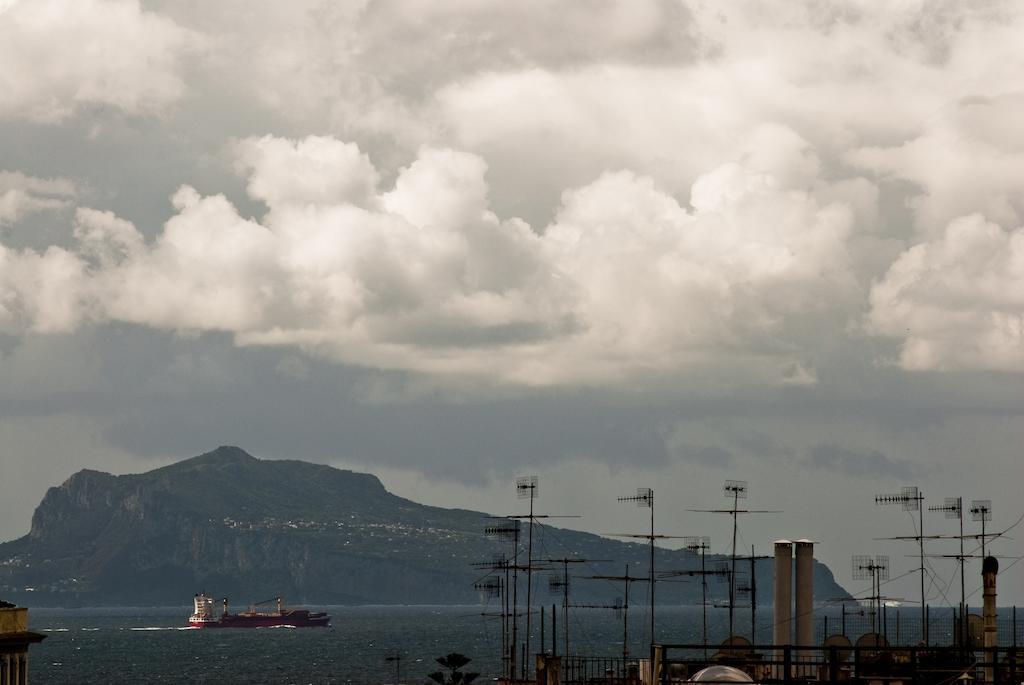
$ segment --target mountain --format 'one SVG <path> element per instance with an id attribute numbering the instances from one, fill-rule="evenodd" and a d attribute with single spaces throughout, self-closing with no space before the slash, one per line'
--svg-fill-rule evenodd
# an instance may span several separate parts
<path id="1" fill-rule="evenodd" d="M 389 493 L 375 476 L 294 460 L 259 460 L 237 447 L 220 447 L 212 452 L 145 473 L 117 476 L 93 470 L 80 470 L 59 487 L 50 488 L 34 514 L 29 535 L 0 545 L 0 596 L 34 605 L 181 605 L 202 589 L 243 603 L 281 595 L 293 603 L 476 603 L 481 597 L 472 584 L 487 573 L 471 566 L 510 549 L 510 545 L 484 535 L 484 528 L 496 522 L 481 512 L 425 506 Z M 579 557 L 612 561 L 590 563 L 585 573 L 574 567 L 572 574 L 621 573 L 627 562 L 634 574 L 647 569 L 648 547 L 538 524 L 533 531 L 533 558 Z M 579 601 L 611 601 L 622 590 L 604 582 L 573 580 L 573 597 Z M 700 602 L 700 579 L 695 582 L 658 584 L 659 601 L 679 603 Z M 825 566 L 815 563 L 815 594 L 821 599 L 848 596 Z M 657 549 L 656 568 L 700 568 L 699 559 L 689 552 Z M 770 600 L 771 562 L 760 562 L 755 577 L 762 604 Z M 725 558 L 708 556 L 708 569 Z M 724 584 L 710 586 L 721 597 Z M 551 601 L 545 587 L 540 602 Z"/>

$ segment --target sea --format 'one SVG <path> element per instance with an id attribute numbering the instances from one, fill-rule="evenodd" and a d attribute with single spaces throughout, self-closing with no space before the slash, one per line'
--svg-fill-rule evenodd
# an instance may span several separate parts
<path id="1" fill-rule="evenodd" d="M 191 606 L 155 608 L 32 608 L 29 628 L 48 637 L 30 650 L 30 682 L 47 684 L 134 683 L 279 683 L 283 684 L 384 683 L 424 683 L 428 674 L 441 669 L 434 659 L 457 651 L 473 660 L 462 670 L 480 672 L 479 683 L 501 672 L 501 621 L 492 608 L 481 606 L 337 606 L 309 607 L 329 612 L 333 619 L 329 628 L 192 629 L 186 626 Z M 623 647 L 623 615 L 613 610 L 577 609 L 569 618 L 571 651 L 590 656 L 621 656 Z M 675 640 L 702 640 L 701 608 L 669 607 L 656 612 L 658 630 L 672 631 Z M 650 621 L 645 611 L 633 609 L 627 618 L 632 654 L 646 656 Z M 539 607 L 531 618 L 532 652 L 542 639 Z M 544 644 L 550 651 L 551 633 L 550 608 L 544 609 Z M 555 617 L 559 652 L 563 651 L 564 630 L 560 606 Z M 520 617 L 520 638 L 525 631 L 525 617 Z"/>
<path id="2" fill-rule="evenodd" d="M 86 685 L 94 683 L 273 683 L 301 685 L 344 683 L 372 684 L 425 683 L 429 674 L 440 669 L 434 659 L 457 651 L 473 660 L 464 670 L 482 673 L 477 682 L 486 682 L 501 672 L 501 620 L 492 606 L 320 606 L 307 608 L 328 611 L 333 618 L 329 628 L 192 629 L 186 624 L 192 606 L 153 608 L 31 608 L 30 629 L 48 636 L 30 650 L 31 683 Z M 647 656 L 650 625 L 646 608 L 632 608 L 628 614 L 605 608 L 581 608 L 570 611 L 569 640 L 571 653 L 593 657 L 619 657 L 623 651 L 624 627 L 628 629 L 631 655 Z M 658 607 L 656 630 L 660 642 L 699 644 L 703 639 L 703 611 L 701 606 Z M 849 631 L 870 629 L 863 611 L 830 608 L 816 612 L 814 631 L 816 641 L 846 625 Z M 552 650 L 551 606 L 546 608 L 542 619 L 537 606 L 531 618 L 531 651 Z M 903 639 L 914 639 L 916 608 L 887 610 L 889 640 L 903 628 Z M 707 608 L 709 644 L 719 644 L 728 634 L 727 610 Z M 1024 610 L 1019 625 L 1009 625 L 1009 610 L 1000 610 L 1000 641 L 1024 638 Z M 756 617 L 758 643 L 770 642 L 770 612 L 761 610 Z M 940 612 L 933 612 L 933 636 L 944 642 L 950 638 L 947 622 Z M 750 612 L 736 609 L 735 633 L 750 636 Z M 556 608 L 557 653 L 564 653 L 564 627 L 561 607 Z M 520 617 L 520 640 L 525 632 L 525 618 Z"/>

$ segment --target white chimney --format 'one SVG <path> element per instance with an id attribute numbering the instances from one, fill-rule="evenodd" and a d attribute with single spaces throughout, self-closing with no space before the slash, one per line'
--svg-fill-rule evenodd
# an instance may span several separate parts
<path id="1" fill-rule="evenodd" d="M 774 570 L 774 592 L 773 596 L 774 608 L 774 622 L 773 641 L 775 645 L 785 645 L 791 643 L 792 600 L 791 596 L 792 580 L 792 543 L 788 540 L 777 540 L 774 544 L 775 565 Z"/>
<path id="2" fill-rule="evenodd" d="M 795 594 L 795 643 L 803 646 L 812 645 L 813 583 L 813 541 L 802 539 L 795 542 L 796 571 Z"/>
<path id="3" fill-rule="evenodd" d="M 773 617 L 774 621 L 773 644 L 779 647 L 791 644 L 792 588 L 792 542 L 788 540 L 777 540 L 774 544 L 774 560 Z M 778 665 L 775 669 L 775 679 L 784 679 L 783 667 Z M 776 660 L 781 662 L 783 658 L 783 653 L 781 649 L 776 653 Z"/>

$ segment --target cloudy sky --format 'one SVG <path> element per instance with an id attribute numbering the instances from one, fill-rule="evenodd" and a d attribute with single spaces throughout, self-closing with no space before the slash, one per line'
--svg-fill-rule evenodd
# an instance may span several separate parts
<path id="1" fill-rule="evenodd" d="M 22 536 L 44 491 L 82 468 L 135 473 L 232 443 L 264 458 L 302 458 L 377 473 L 391 490 L 424 502 L 512 513 L 515 475 L 539 474 L 543 509 L 583 515 L 575 525 L 598 533 L 640 529 L 645 516 L 614 498 L 653 486 L 662 533 L 711 535 L 715 551 L 727 549 L 728 520 L 684 510 L 722 506 L 723 479 L 749 480 L 751 505 L 785 512 L 742 521 L 740 542 L 766 553 L 775 537 L 809 537 L 848 589 L 866 590 L 850 578 L 850 554 L 889 554 L 894 577 L 913 571 L 915 546 L 873 538 L 915 534 L 916 518 L 873 497 L 917 484 L 932 507 L 950 496 L 994 501 L 994 529 L 1010 527 L 1021 515 L 1024 434 L 1024 9 L 1018 2 L 597 0 L 495 2 L 418 0 L 252 2 L 248 0 L 0 0 L 0 540 Z M 960 600 L 955 565 L 935 558 L 928 586 L 929 602 Z M 1024 562 L 1007 570 L 1000 601 L 1024 603 Z M 992 548 L 1002 555 L 1024 555 L 1024 523 Z M 893 596 L 917 599 L 917 580 L 907 576 L 885 588 Z M 957 523 L 927 512 L 925 533 L 955 533 Z M 937 541 L 929 551 L 951 554 L 956 545 Z M 967 586 L 981 586 L 973 563 Z"/>

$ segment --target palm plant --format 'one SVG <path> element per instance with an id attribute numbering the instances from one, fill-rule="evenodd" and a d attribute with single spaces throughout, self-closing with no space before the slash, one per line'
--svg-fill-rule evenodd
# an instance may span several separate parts
<path id="1" fill-rule="evenodd" d="M 428 675 L 429 680 L 440 685 L 468 685 L 474 681 L 480 674 L 474 672 L 464 673 L 460 669 L 468 664 L 472 659 L 458 653 L 450 653 L 443 657 L 436 658 L 436 662 L 449 671 L 447 674 L 442 671 L 437 671 Z"/>

